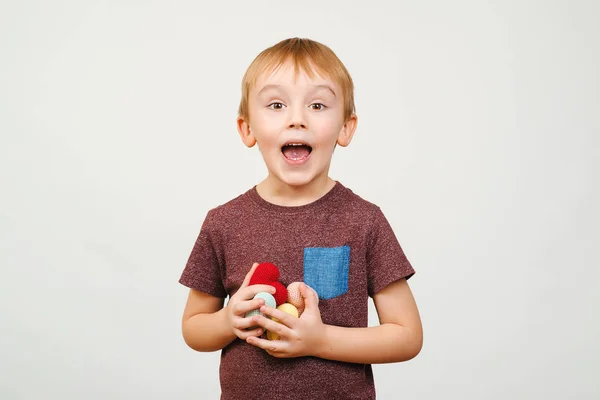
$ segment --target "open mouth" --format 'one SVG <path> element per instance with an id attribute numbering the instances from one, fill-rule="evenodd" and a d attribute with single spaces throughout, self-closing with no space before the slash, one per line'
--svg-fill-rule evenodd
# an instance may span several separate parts
<path id="1" fill-rule="evenodd" d="M 282 147 L 282 152 L 285 157 L 289 160 L 294 161 L 299 161 L 304 159 L 308 157 L 312 151 L 312 147 L 304 143 L 299 142 L 297 143 L 288 143 Z"/>

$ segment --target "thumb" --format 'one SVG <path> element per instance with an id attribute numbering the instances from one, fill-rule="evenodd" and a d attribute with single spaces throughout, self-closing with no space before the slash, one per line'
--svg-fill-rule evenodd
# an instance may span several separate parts
<path id="1" fill-rule="evenodd" d="M 317 292 L 313 289 L 304 283 L 302 283 L 300 289 L 301 294 L 304 300 L 305 308 L 305 312 L 309 310 L 316 310 L 318 313 L 318 304 L 319 300 Z"/>
<path id="2" fill-rule="evenodd" d="M 252 266 L 250 270 L 245 277 L 243 282 L 240 288 L 244 288 L 248 286 L 251 278 L 254 272 L 259 264 L 255 262 Z"/>

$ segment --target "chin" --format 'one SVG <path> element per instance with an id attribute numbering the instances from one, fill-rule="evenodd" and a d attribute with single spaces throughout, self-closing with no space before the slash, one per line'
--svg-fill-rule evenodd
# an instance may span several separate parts
<path id="1" fill-rule="evenodd" d="M 294 187 L 299 187 L 306 186 L 314 182 L 318 177 L 312 174 L 309 175 L 305 174 L 299 175 L 286 174 L 284 175 L 279 175 L 278 178 L 281 182 L 289 186 Z"/>
<path id="2" fill-rule="evenodd" d="M 307 178 L 284 178 L 279 180 L 289 186 L 294 187 L 300 187 L 305 186 L 311 183 L 313 179 Z"/>

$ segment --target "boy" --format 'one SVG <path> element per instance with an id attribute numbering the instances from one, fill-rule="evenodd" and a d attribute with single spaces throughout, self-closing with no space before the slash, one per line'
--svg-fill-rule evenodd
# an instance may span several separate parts
<path id="1" fill-rule="evenodd" d="M 295 38 L 282 41 L 258 55 L 244 75 L 237 127 L 242 140 L 247 147 L 258 146 L 268 170 L 268 176 L 261 182 L 236 198 L 208 212 L 180 280 L 190 291 L 182 322 L 183 337 L 189 346 L 198 351 L 222 350 L 220 371 L 221 399 L 375 399 L 375 392 L 371 364 L 407 361 L 419 354 L 422 344 L 422 329 L 419 314 L 407 281 L 414 273 L 389 224 L 379 207 L 363 199 L 327 175 L 335 145 L 348 146 L 356 129 L 352 80 L 343 64 L 329 48 L 312 40 Z M 305 309 L 300 319 L 264 305 L 264 300 L 252 298 L 260 291 L 275 292 L 270 285 L 249 285 L 250 278 L 258 262 L 271 262 L 280 268 L 282 285 L 300 280 Z M 373 297 L 380 323 L 377 327 L 367 327 L 368 296 Z M 267 316 L 244 317 L 245 313 L 258 308 Z M 260 336 L 266 331 L 277 333 L 280 340 L 269 340 Z M 224 308 L 224 299 L 229 295 L 230 299 Z"/>

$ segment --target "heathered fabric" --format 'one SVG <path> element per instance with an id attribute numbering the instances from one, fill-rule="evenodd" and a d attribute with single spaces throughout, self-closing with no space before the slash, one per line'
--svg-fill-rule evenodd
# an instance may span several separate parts
<path id="1" fill-rule="evenodd" d="M 255 186 L 243 194 L 220 206 L 209 210 L 180 279 L 180 284 L 217 297 L 231 296 L 236 292 L 253 263 L 270 262 L 279 267 L 281 273 L 280 282 L 287 286 L 292 282 L 305 280 L 305 252 L 317 256 L 324 254 L 324 264 L 335 271 L 327 271 L 312 259 L 307 262 L 313 285 L 320 297 L 319 306 L 323 323 L 346 327 L 368 327 L 368 299 L 389 284 L 402 278 L 410 278 L 415 272 L 406 257 L 390 225 L 379 207 L 363 199 L 337 181 L 335 186 L 321 198 L 307 205 L 289 207 L 272 204 L 260 197 Z M 220 370 L 221 400 L 249 400 L 269 398 L 275 400 L 302 399 L 355 399 L 366 400 L 376 398 L 371 365 L 339 362 L 310 357 L 279 359 L 241 340 L 237 339 L 222 350 Z"/>

